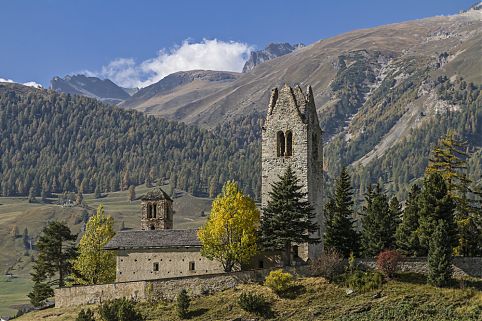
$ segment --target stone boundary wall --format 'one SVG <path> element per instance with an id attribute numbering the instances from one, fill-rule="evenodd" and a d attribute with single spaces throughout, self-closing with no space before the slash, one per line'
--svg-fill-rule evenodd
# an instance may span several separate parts
<path id="1" fill-rule="evenodd" d="M 482 278 L 482 257 L 453 257 L 453 277 L 465 277 L 470 276 Z M 411 257 L 407 258 L 403 258 L 399 265 L 398 271 L 402 272 L 412 272 L 422 274 L 428 274 L 428 266 L 426 257 Z M 374 259 L 364 258 L 366 259 L 357 259 L 357 263 L 363 266 L 374 269 L 376 266 L 376 260 Z"/>
<path id="2" fill-rule="evenodd" d="M 91 304 L 98 304 L 110 300 L 123 297 L 141 301 L 154 299 L 169 300 L 174 300 L 180 289 L 184 288 L 188 290 L 189 294 L 193 297 L 204 295 L 232 288 L 239 284 L 253 282 L 262 282 L 265 278 L 273 269 L 263 269 L 206 275 L 193 276 L 154 280 L 125 282 L 87 286 L 79 286 L 59 288 L 54 290 L 55 296 L 55 308 L 67 307 Z M 310 271 L 308 266 L 288 267 L 283 269 L 297 275 L 304 276 L 309 275 Z"/>

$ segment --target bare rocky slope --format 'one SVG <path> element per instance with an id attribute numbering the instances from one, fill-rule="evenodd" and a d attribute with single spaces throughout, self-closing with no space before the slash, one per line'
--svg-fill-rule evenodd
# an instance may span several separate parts
<path id="1" fill-rule="evenodd" d="M 465 12 L 450 16 L 441 16 L 358 30 L 320 41 L 258 65 L 248 72 L 234 75 L 229 80 L 217 81 L 195 81 L 170 87 L 170 91 L 160 91 L 145 96 L 135 95 L 121 106 L 180 121 L 197 124 L 202 127 L 213 128 L 227 122 L 234 122 L 240 117 L 264 114 L 272 87 L 287 83 L 313 87 L 320 120 L 325 133 L 325 167 L 330 174 L 337 173 L 341 164 L 350 164 L 357 169 L 357 183 L 363 186 L 375 165 L 385 181 L 390 181 L 394 175 L 402 176 L 404 184 L 420 175 L 420 170 L 428 156 L 429 147 L 449 128 L 457 127 L 465 138 L 475 146 L 479 146 L 480 125 L 476 123 L 480 116 L 480 85 L 482 81 L 482 11 L 478 8 L 473 8 Z M 398 145 L 403 151 L 393 166 L 398 169 L 385 175 L 381 171 L 386 170 L 390 160 L 388 156 Z M 422 133 L 430 138 L 425 138 L 425 148 L 410 142 Z M 404 163 L 411 157 L 419 157 L 413 169 L 408 168 Z M 391 188 L 394 192 L 399 190 L 398 179 Z M 150 87 L 157 87 L 171 75 Z M 454 122 L 453 117 L 461 118 Z"/>

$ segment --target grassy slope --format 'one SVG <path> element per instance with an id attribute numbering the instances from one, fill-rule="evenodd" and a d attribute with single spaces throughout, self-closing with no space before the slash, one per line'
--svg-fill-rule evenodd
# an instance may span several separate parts
<path id="1" fill-rule="evenodd" d="M 56 199 L 50 199 L 51 204 L 29 203 L 26 197 L 0 197 L 0 254 L 0 272 L 2 277 L 8 269 L 15 277 L 10 279 L 0 278 L 0 316 L 14 314 L 16 310 L 9 308 L 13 305 L 28 303 L 26 295 L 31 289 L 30 273 L 32 265 L 30 256 L 24 256 L 22 236 L 13 240 L 9 234 L 12 225 L 17 225 L 20 235 L 27 226 L 30 236 L 36 237 L 49 220 L 59 220 L 67 222 L 74 233 L 79 233 L 82 224 L 75 224 L 83 209 L 79 207 L 63 208 L 55 204 Z M 115 229 L 118 230 L 123 220 L 126 228 L 138 228 L 140 221 L 140 201 L 128 202 L 128 191 L 111 193 L 100 199 L 95 199 L 93 195 L 85 195 L 84 200 L 88 207 L 88 211 L 93 213 L 100 203 L 104 205 L 106 212 L 115 218 Z M 208 214 L 212 200 L 204 198 L 198 198 L 183 192 L 178 192 L 178 196 L 174 201 L 174 208 L 175 212 L 174 223 L 175 228 L 194 228 L 201 225 L 205 218 L 200 215 L 203 210 Z M 148 190 L 145 186 L 137 186 L 135 195 L 140 196 Z"/>
<path id="2" fill-rule="evenodd" d="M 239 318 L 251 319 L 257 317 L 240 309 L 237 300 L 241 292 L 245 290 L 254 291 L 262 294 L 272 302 L 273 320 L 392 320 L 396 321 L 407 320 L 442 321 L 447 320 L 481 320 L 479 315 L 482 311 L 482 292 L 472 289 L 439 289 L 423 284 L 418 284 L 417 279 L 410 278 L 410 282 L 392 281 L 384 284 L 380 297 L 374 296 L 379 290 L 362 294 L 346 295 L 345 288 L 328 283 L 323 278 L 306 278 L 298 281 L 303 289 L 299 295 L 292 299 L 281 299 L 274 295 L 265 287 L 255 284 L 242 285 L 237 288 L 192 300 L 191 310 L 191 320 L 231 320 Z M 148 316 L 148 320 L 177 320 L 174 303 L 159 302 L 154 304 L 143 303 L 139 305 L 140 310 Z M 74 320 L 80 308 L 52 309 L 30 313 L 21 317 L 18 321 L 43 320 Z"/>

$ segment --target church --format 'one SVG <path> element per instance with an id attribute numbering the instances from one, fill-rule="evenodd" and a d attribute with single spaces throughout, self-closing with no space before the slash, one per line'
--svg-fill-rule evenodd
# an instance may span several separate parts
<path id="1" fill-rule="evenodd" d="M 304 94 L 299 86 L 292 88 L 285 84 L 280 90 L 273 89 L 269 103 L 266 119 L 262 129 L 262 207 L 267 204 L 272 183 L 291 166 L 298 178 L 309 201 L 315 210 L 315 219 L 321 228 L 313 236 L 321 237 L 324 225 L 322 214 L 323 172 L 322 168 L 323 158 L 322 130 L 319 125 L 313 94 L 310 86 Z M 225 270 L 219 262 L 210 260 L 200 255 L 201 245 L 195 229 L 175 229 L 173 222 L 173 201 L 162 189 L 157 187 L 141 197 L 141 217 L 139 230 L 119 231 L 104 248 L 108 250 L 116 251 L 116 282 L 145 280 L 221 273 Z M 322 248 L 321 244 L 301 244 L 293 246 L 292 252 L 293 258 L 306 262 L 320 255 Z M 281 265 L 280 261 L 270 255 L 254 257 L 248 268 L 267 268 Z"/>

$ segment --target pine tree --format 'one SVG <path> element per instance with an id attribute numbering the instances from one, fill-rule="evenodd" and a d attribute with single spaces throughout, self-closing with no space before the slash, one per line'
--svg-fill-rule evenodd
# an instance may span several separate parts
<path id="1" fill-rule="evenodd" d="M 77 205 L 81 206 L 83 203 L 83 195 L 80 189 L 79 189 L 78 193 L 76 195 L 75 201 L 76 205 Z"/>
<path id="2" fill-rule="evenodd" d="M 64 286 L 66 277 L 71 271 L 71 265 L 70 261 L 76 256 L 76 251 L 73 243 L 76 239 L 76 235 L 71 234 L 70 229 L 63 223 L 56 221 L 52 221 L 44 228 L 36 244 L 37 249 L 39 254 L 34 263 L 32 277 L 34 284 L 33 291 L 28 295 L 33 305 L 39 306 L 53 294 L 52 285 Z"/>
<path id="3" fill-rule="evenodd" d="M 178 295 L 177 298 L 177 303 L 176 301 L 178 316 L 182 319 L 186 319 L 189 315 L 189 313 L 190 299 L 186 290 L 182 289 Z"/>
<path id="4" fill-rule="evenodd" d="M 420 248 L 419 240 L 417 232 L 419 225 L 420 198 L 421 190 L 418 185 L 414 184 L 409 192 L 403 213 L 402 220 L 396 231 L 396 244 L 401 253 L 408 256 L 419 256 L 423 254 L 423 252 Z"/>
<path id="5" fill-rule="evenodd" d="M 449 238 L 449 243 L 454 247 L 457 243 L 457 229 L 454 220 L 454 211 L 456 205 L 448 193 L 447 187 L 443 178 L 440 174 L 436 173 L 428 174 L 424 179 L 424 186 L 420 198 L 420 212 L 419 227 L 417 231 L 422 253 L 419 254 L 426 255 L 428 252 L 429 242 L 436 227 L 439 220 L 445 221 L 447 228 L 445 232 Z"/>
<path id="6" fill-rule="evenodd" d="M 369 189 L 366 195 L 366 204 L 363 209 L 362 226 L 362 249 L 364 254 L 368 256 L 374 256 L 383 250 L 395 247 L 395 231 L 396 227 L 394 223 L 393 223 L 395 219 L 390 208 L 388 198 L 384 192 L 383 193 L 380 186 L 378 183 L 374 189 L 370 188 Z"/>
<path id="7" fill-rule="evenodd" d="M 96 199 L 101 198 L 102 195 L 101 194 L 100 186 L 98 185 L 96 185 L 95 190 L 95 197 Z"/>
<path id="8" fill-rule="evenodd" d="M 34 203 L 36 201 L 35 194 L 35 190 L 33 186 L 29 189 L 29 191 L 28 202 L 30 203 Z"/>
<path id="9" fill-rule="evenodd" d="M 426 174 L 438 173 L 442 176 L 447 186 L 448 193 L 455 203 L 456 207 L 454 213 L 454 218 L 457 225 L 458 235 L 458 243 L 455 249 L 455 253 L 465 256 L 476 256 L 482 254 L 482 226 L 477 223 L 478 219 L 482 214 L 480 206 L 482 199 L 477 193 L 472 190 L 471 186 L 473 182 L 467 175 L 467 159 L 471 156 L 466 152 L 468 143 L 458 137 L 454 130 L 450 130 L 439 142 L 437 146 L 432 150 L 432 156 L 426 170 Z"/>
<path id="10" fill-rule="evenodd" d="M 111 216 L 106 216 L 102 205 L 99 205 L 96 214 L 91 217 L 87 223 L 85 232 L 80 241 L 78 250 L 79 254 L 73 262 L 74 275 L 73 276 L 74 282 L 85 285 L 90 284 L 95 284 L 111 282 L 115 280 L 115 270 L 116 266 L 114 253 L 103 249 L 106 244 L 110 241 L 115 234 L 113 227 L 113 220 Z"/>
<path id="11" fill-rule="evenodd" d="M 429 271 L 428 276 L 428 282 L 435 286 L 440 287 L 448 284 L 452 276 L 452 247 L 450 243 L 450 237 L 447 231 L 449 227 L 446 221 L 440 219 L 436 224 L 429 243 L 428 260 Z"/>
<path id="12" fill-rule="evenodd" d="M 291 265 L 291 251 L 293 243 L 317 243 L 321 240 L 311 234 L 319 230 L 318 224 L 313 221 L 315 217 L 314 211 L 311 205 L 306 199 L 307 193 L 301 191 L 301 186 L 298 179 L 292 169 L 289 166 L 283 176 L 279 176 L 279 180 L 271 185 L 272 189 L 269 195 L 269 199 L 267 205 L 263 210 L 263 214 L 261 224 L 261 241 L 264 248 L 268 250 L 284 250 L 284 265 Z"/>
<path id="13" fill-rule="evenodd" d="M 30 238 L 28 233 L 28 229 L 26 226 L 23 233 L 23 241 L 24 247 L 26 250 L 30 250 Z"/>
<path id="14" fill-rule="evenodd" d="M 324 236 L 324 243 L 325 247 L 334 249 L 346 258 L 352 253 L 357 254 L 359 249 L 358 234 L 354 229 L 353 210 L 353 194 L 350 182 L 350 177 L 345 167 L 343 167 L 339 177 L 336 181 L 335 186 L 335 191 L 334 196 L 331 196 L 325 207 L 326 229 Z"/>
<path id="15" fill-rule="evenodd" d="M 129 188 L 129 201 L 132 202 L 136 199 L 136 197 L 135 186 L 133 185 L 132 184 Z"/>

